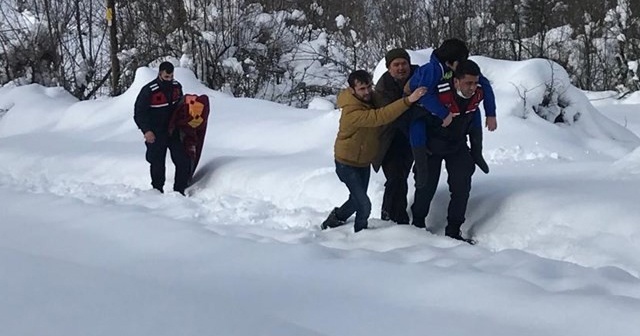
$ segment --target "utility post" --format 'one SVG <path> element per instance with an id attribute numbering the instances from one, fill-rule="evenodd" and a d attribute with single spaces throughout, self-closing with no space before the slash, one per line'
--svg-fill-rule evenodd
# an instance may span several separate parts
<path id="1" fill-rule="evenodd" d="M 116 0 L 106 0 L 107 6 L 106 11 L 106 15 L 107 25 L 109 30 L 110 42 L 111 77 L 111 95 L 116 96 L 121 93 L 119 88 L 120 70 L 120 66 L 118 56 L 118 49 L 116 12 L 115 5 Z"/>

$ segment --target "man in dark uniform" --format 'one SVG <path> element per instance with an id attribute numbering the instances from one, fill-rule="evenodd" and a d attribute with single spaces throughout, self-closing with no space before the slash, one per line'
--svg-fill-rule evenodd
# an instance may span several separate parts
<path id="1" fill-rule="evenodd" d="M 142 88 L 136 100 L 134 115 L 134 121 L 143 134 L 146 146 L 146 159 L 150 164 L 151 183 L 153 188 L 162 192 L 165 181 L 165 166 L 167 149 L 169 149 L 175 168 L 174 190 L 184 195 L 191 172 L 191 161 L 181 141 L 178 129 L 169 134 L 169 121 L 183 94 L 181 84 L 174 79 L 174 66 L 169 62 L 164 62 L 160 64 L 158 77 L 147 84 Z"/>
<path id="2" fill-rule="evenodd" d="M 428 159 L 426 162 L 428 173 L 424 187 L 416 189 L 414 204 L 412 208 L 414 220 L 423 225 L 424 221 L 428 214 L 431 202 L 435 194 L 440 176 L 442 162 L 444 161 L 448 176 L 447 181 L 451 197 L 448 208 L 447 224 L 445 231 L 446 236 L 471 243 L 474 241 L 461 236 L 460 229 L 465 220 L 466 210 L 471 188 L 471 178 L 475 168 L 475 163 L 467 143 L 467 134 L 474 125 L 474 119 L 479 112 L 479 105 L 484 98 L 480 69 L 476 63 L 470 60 L 459 61 L 455 68 L 452 79 L 443 79 L 439 85 L 438 99 L 448 112 L 444 120 L 434 114 L 427 115 L 426 120 L 415 120 L 411 126 L 411 134 L 428 133 L 430 138 L 427 144 Z M 493 131 L 497 126 L 494 113 L 487 121 L 488 128 Z"/>
<path id="3" fill-rule="evenodd" d="M 412 115 L 411 110 L 402 115 L 392 123 L 385 126 L 381 133 L 380 142 L 380 150 L 373 163 L 373 168 L 377 172 L 381 167 L 386 179 L 380 219 L 393 221 L 399 224 L 409 224 L 409 217 L 407 211 L 407 201 L 408 185 L 407 181 L 413 162 L 413 157 L 409 139 L 409 126 Z M 385 61 L 388 71 L 383 74 L 376 84 L 375 90 L 378 94 L 379 100 L 375 102 L 378 107 L 385 106 L 403 97 L 405 85 L 418 66 L 410 64 L 410 57 L 407 51 L 401 48 L 389 50 L 385 56 Z"/>

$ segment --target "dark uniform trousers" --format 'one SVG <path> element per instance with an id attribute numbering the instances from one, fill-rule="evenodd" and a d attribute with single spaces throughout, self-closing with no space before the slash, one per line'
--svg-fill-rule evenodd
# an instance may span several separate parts
<path id="1" fill-rule="evenodd" d="M 191 168 L 192 162 L 183 145 L 178 130 L 175 130 L 171 136 L 166 132 L 154 132 L 156 139 L 154 143 L 146 143 L 147 150 L 146 153 L 146 159 L 150 164 L 150 171 L 153 189 L 154 188 L 162 191 L 165 182 L 166 160 L 167 149 L 169 149 L 172 160 L 175 166 L 174 190 L 183 194 L 188 185 L 191 174 Z"/>
<path id="2" fill-rule="evenodd" d="M 413 162 L 413 156 L 408 139 L 402 133 L 397 132 L 382 162 L 381 167 L 386 179 L 382 207 L 382 212 L 381 216 L 383 220 L 391 220 L 401 224 L 409 224 L 409 218 L 407 211 L 408 178 Z"/>
<path id="3" fill-rule="evenodd" d="M 471 188 L 471 178 L 475 169 L 475 164 L 468 147 L 464 144 L 459 146 L 457 150 L 440 154 L 433 154 L 428 156 L 428 176 L 426 186 L 416 190 L 414 200 L 412 207 L 413 221 L 412 223 L 417 226 L 424 227 L 426 218 L 429 212 L 431 203 L 435 194 L 441 173 L 442 162 L 444 161 L 448 176 L 447 181 L 449 187 L 450 197 L 450 201 L 448 206 L 447 227 L 447 232 L 458 232 L 465 219 L 466 210 Z"/>

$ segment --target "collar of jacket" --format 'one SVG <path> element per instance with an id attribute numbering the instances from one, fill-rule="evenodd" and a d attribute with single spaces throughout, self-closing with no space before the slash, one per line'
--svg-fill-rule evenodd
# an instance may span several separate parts
<path id="1" fill-rule="evenodd" d="M 340 109 L 348 105 L 360 105 L 367 108 L 371 108 L 373 106 L 373 102 L 375 98 L 375 94 L 376 93 L 372 92 L 372 102 L 365 102 L 356 97 L 348 88 L 342 90 L 338 95 L 337 101 L 337 105 Z"/>
<path id="2" fill-rule="evenodd" d="M 400 82 L 391 76 L 388 70 L 382 75 L 376 84 L 376 90 L 383 92 L 384 91 L 393 91 L 399 88 L 401 93 L 402 93 L 406 84 L 411 78 L 419 67 L 418 65 L 413 65 L 413 63 L 410 67 L 409 75 L 405 81 Z"/>

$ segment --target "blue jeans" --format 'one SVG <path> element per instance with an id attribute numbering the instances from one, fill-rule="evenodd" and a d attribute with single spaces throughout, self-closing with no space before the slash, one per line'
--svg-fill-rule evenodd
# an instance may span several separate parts
<path id="1" fill-rule="evenodd" d="M 351 215 L 356 214 L 354 229 L 357 232 L 363 229 L 366 229 L 371 210 L 371 203 L 367 193 L 368 186 L 370 178 L 370 167 L 356 167 L 343 164 L 336 161 L 336 172 L 339 178 L 347 187 L 350 193 L 349 198 L 341 207 L 336 210 L 336 215 L 339 220 L 346 221 Z"/>

